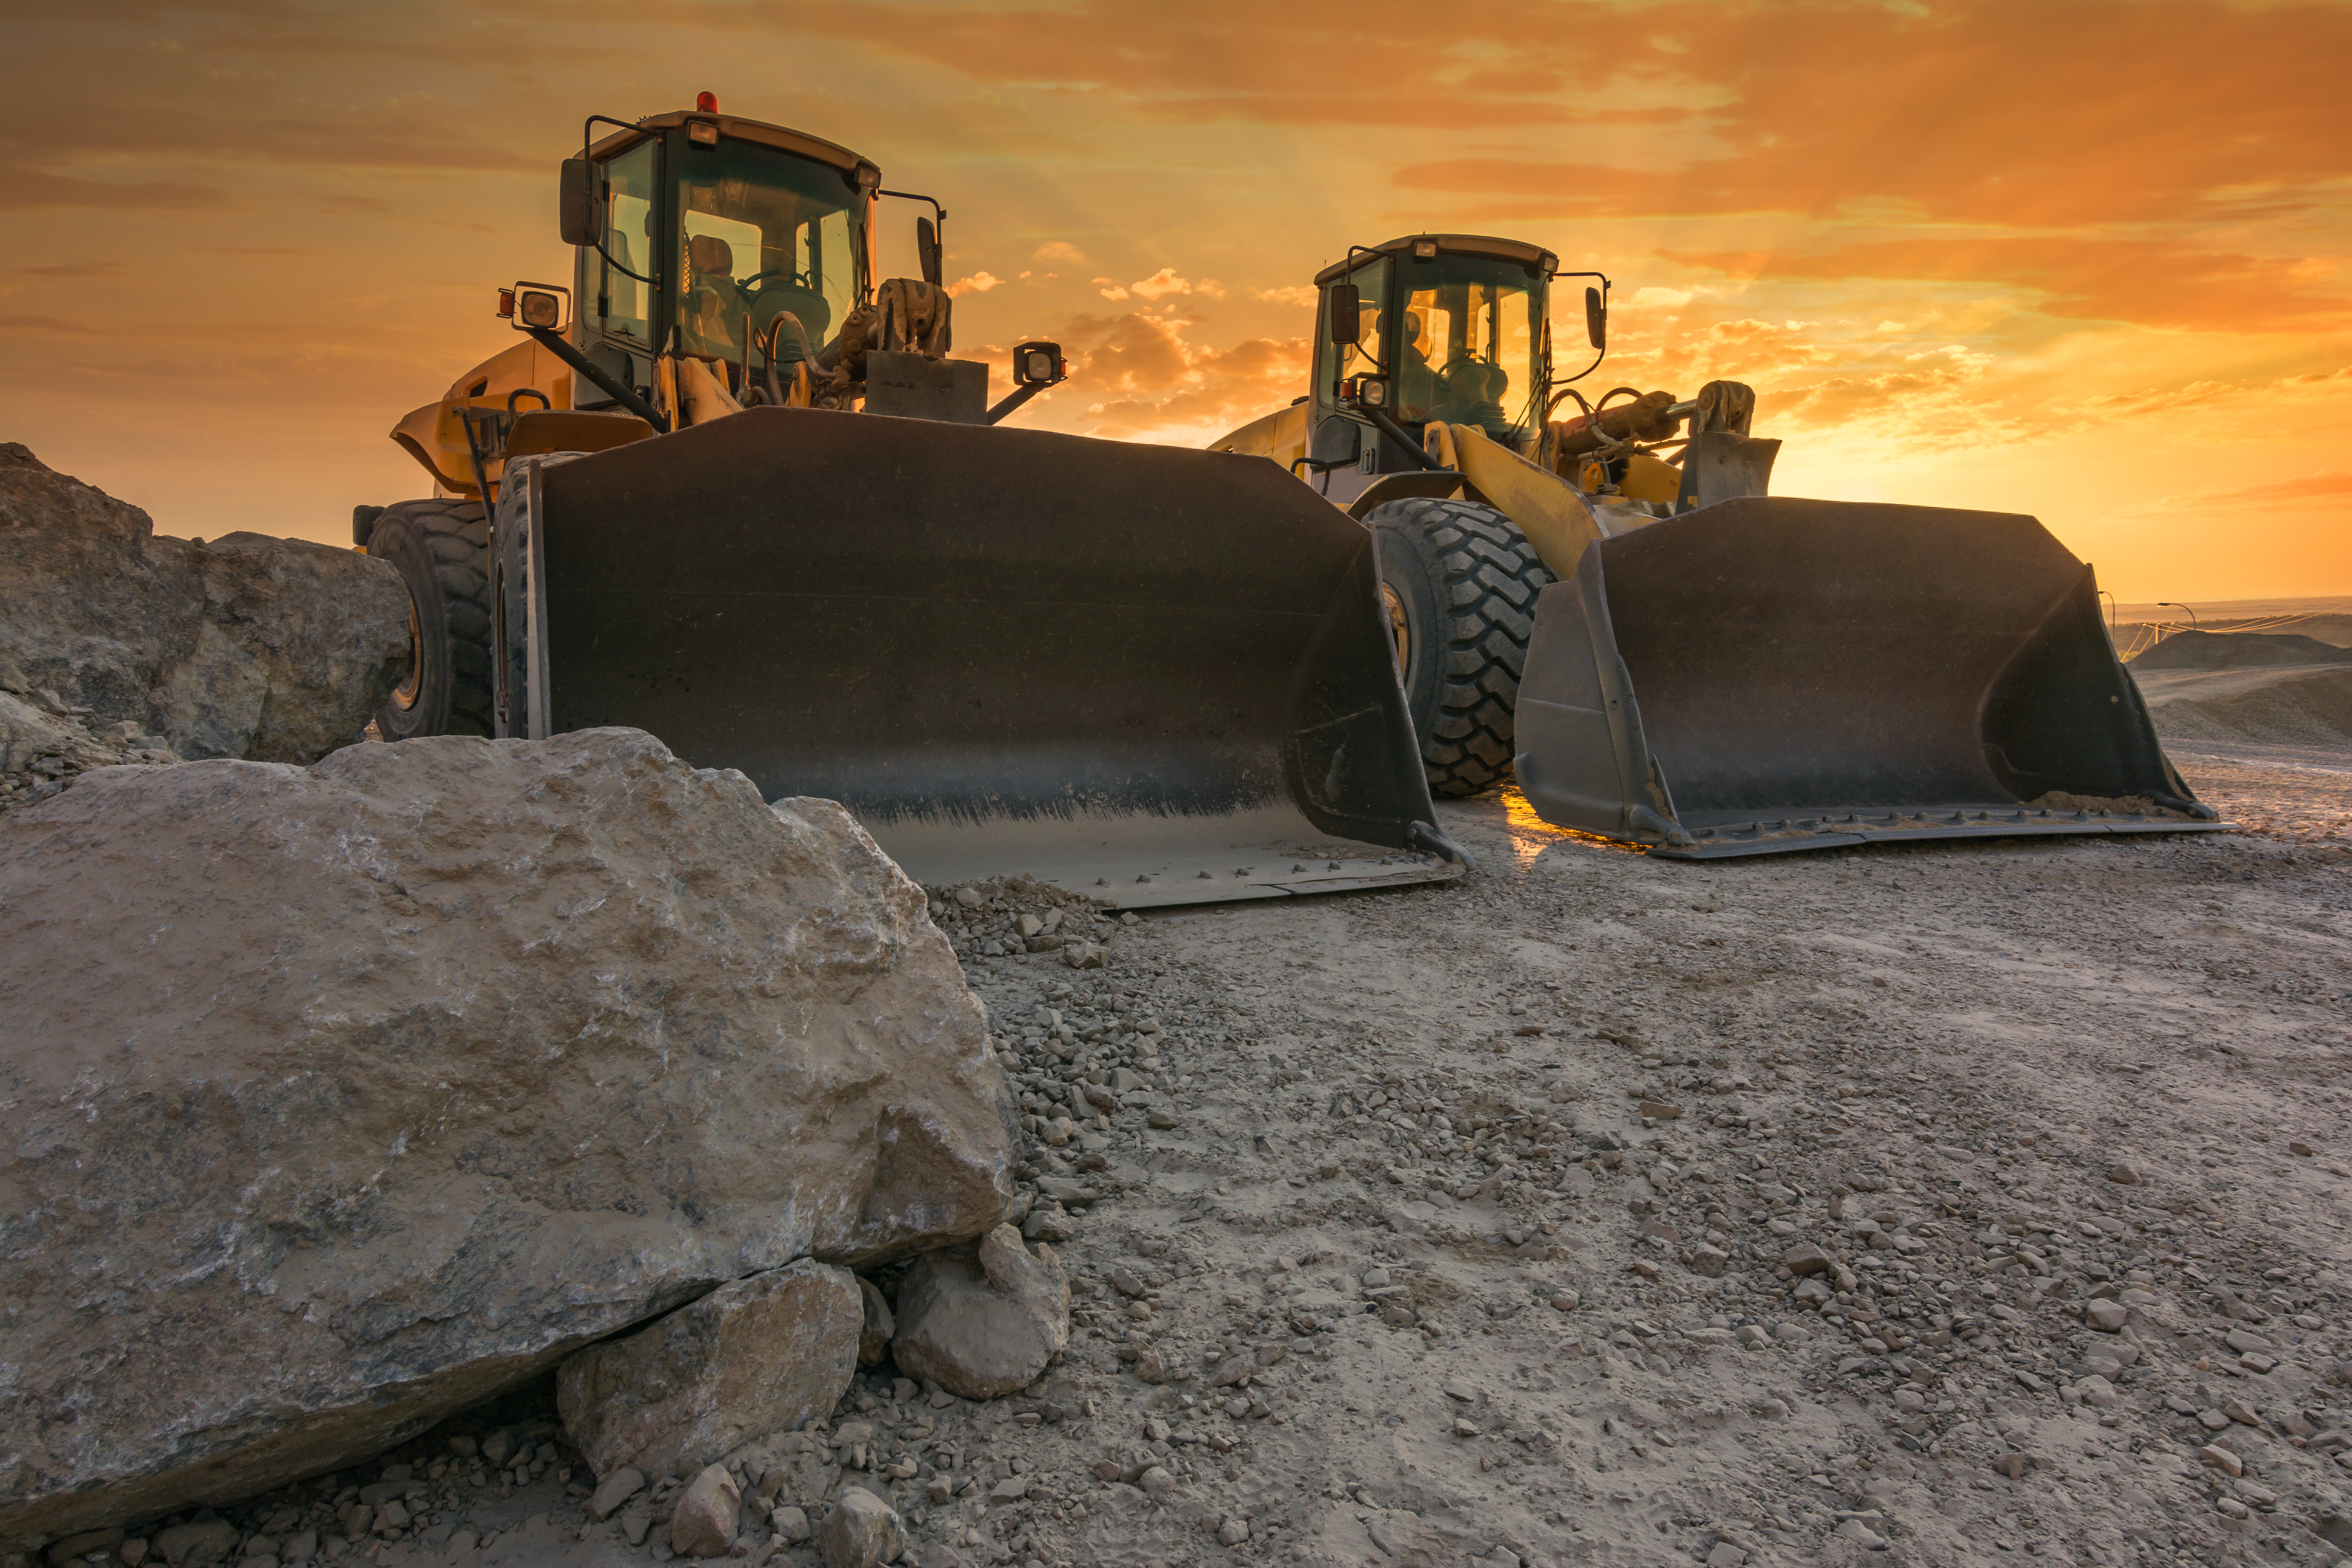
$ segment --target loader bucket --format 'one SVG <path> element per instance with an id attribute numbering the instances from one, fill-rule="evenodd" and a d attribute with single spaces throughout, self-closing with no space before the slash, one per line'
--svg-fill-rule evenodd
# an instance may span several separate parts
<path id="1" fill-rule="evenodd" d="M 2102 626 L 2092 572 L 2030 516 L 1904 506 L 1743 497 L 1601 542 L 1585 552 L 1575 576 L 1542 589 L 1517 707 L 1517 780 L 1533 807 L 1551 823 L 1643 844 L 1655 856 L 1706 858 L 1909 838 L 2169 831 L 2222 826 L 2173 771 Z"/>
<path id="2" fill-rule="evenodd" d="M 1460 874 L 1435 820 L 1396 676 L 1368 532 L 1263 458 L 860 414 L 761 407 L 673 435 L 534 470 L 530 501 L 538 686 L 529 696 L 534 734 L 617 724 L 646 729 L 696 765 L 740 769 L 768 798 L 814 795 L 844 803 L 911 876 L 932 884 L 1024 873 L 1124 906 L 1266 897 L 1432 879 Z"/>

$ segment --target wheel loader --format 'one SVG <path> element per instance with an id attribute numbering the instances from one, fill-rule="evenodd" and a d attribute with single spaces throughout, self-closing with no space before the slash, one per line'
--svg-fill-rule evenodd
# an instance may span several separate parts
<path id="1" fill-rule="evenodd" d="M 803 794 L 841 800 L 908 872 L 927 883 L 1030 874 L 1121 906 L 1258 898 L 1447 879 L 1467 864 L 1439 830 L 1391 660 L 1370 535 L 1276 469 L 1244 457 L 1020 430 L 1001 421 L 1066 373 L 1053 342 L 1017 346 L 1012 394 L 990 406 L 986 364 L 950 357 L 952 300 L 941 285 L 943 205 L 885 185 L 873 161 L 808 133 L 720 112 L 709 93 L 693 109 L 625 121 L 594 115 L 560 175 L 559 230 L 576 258 L 571 279 L 501 289 L 497 310 L 521 340 L 470 369 L 391 433 L 433 478 L 431 499 L 354 509 L 354 542 L 398 566 L 412 594 L 412 668 L 375 722 L 385 740 L 445 733 L 530 738 L 610 724 L 644 728 L 696 765 L 740 770 L 770 799 Z M 913 201 L 921 278 L 877 280 L 877 204 Z"/>
<path id="2" fill-rule="evenodd" d="M 1599 273 L 1562 274 L 1553 253 L 1509 238 L 1428 233 L 1357 247 L 1323 272 L 1307 394 L 1213 443 L 1213 450 L 1269 458 L 1371 531 L 1398 668 L 1431 787 L 1438 797 L 1475 795 L 1512 776 L 1544 819 L 1675 858 L 1703 858 L 1929 837 L 2174 831 L 2223 826 L 2171 767 L 2102 624 L 2093 572 L 2029 515 L 1768 496 L 1778 442 L 1753 436 L 1754 393 L 1737 382 L 1709 382 L 1689 398 L 1620 386 L 1590 402 L 1574 387 L 1606 358 L 1609 280 Z M 1581 278 L 1589 363 L 1555 374 L 1549 290 L 1559 277 Z"/>

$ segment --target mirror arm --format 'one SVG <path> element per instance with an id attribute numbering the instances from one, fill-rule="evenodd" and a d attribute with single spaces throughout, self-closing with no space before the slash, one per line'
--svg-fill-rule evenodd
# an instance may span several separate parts
<path id="1" fill-rule="evenodd" d="M 943 205 L 934 197 L 916 193 L 877 189 L 875 193 L 877 196 L 912 200 L 929 204 L 933 209 L 935 216 L 934 242 L 941 279 L 944 279 L 944 226 L 946 215 Z"/>

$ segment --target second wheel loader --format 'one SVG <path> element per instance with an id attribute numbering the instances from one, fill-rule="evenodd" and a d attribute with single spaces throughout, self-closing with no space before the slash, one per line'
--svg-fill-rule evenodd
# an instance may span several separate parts
<path id="1" fill-rule="evenodd" d="M 469 370 L 393 433 L 435 479 L 434 498 L 354 510 L 356 542 L 398 565 L 411 588 L 415 650 L 409 677 L 376 721 L 387 739 L 446 732 L 528 738 L 609 724 L 646 729 L 695 764 L 741 770 L 768 798 L 807 794 L 841 800 L 912 875 L 931 882 L 1029 873 L 1119 905 L 1210 901 L 1427 880 L 1459 875 L 1465 861 L 1439 832 L 1391 660 L 1370 540 L 1359 526 L 1262 462 L 1015 429 L 999 421 L 1064 374 L 1055 344 L 1017 346 L 1014 393 L 990 407 L 985 364 L 950 358 L 951 301 L 941 285 L 939 203 L 916 225 L 922 279 L 876 280 L 877 166 L 845 148 L 786 128 L 722 113 L 708 94 L 694 109 L 627 122 L 593 118 L 562 176 L 561 232 L 577 258 L 570 284 L 516 283 L 499 308 L 524 340 Z"/>
<path id="2" fill-rule="evenodd" d="M 1474 795 L 1512 775 L 1546 820 L 1696 859 L 1916 837 L 2170 831 L 2221 826 L 2173 770 L 2101 624 L 2093 571 L 2027 515 L 1768 497 L 1777 442 L 1751 435 L 1754 394 L 1739 383 L 1710 382 L 1690 399 L 1621 387 L 1589 404 L 1553 369 L 1549 300 L 1558 258 L 1532 244 L 1487 237 L 1420 234 L 1359 247 L 1320 274 L 1317 340 L 1307 395 L 1214 443 L 1214 449 L 1271 458 L 1368 528 L 1378 541 L 1384 606 L 1430 785 L 1438 796 Z M 1607 279 L 1586 277 L 1585 325 L 1596 369 L 1607 351 Z"/>

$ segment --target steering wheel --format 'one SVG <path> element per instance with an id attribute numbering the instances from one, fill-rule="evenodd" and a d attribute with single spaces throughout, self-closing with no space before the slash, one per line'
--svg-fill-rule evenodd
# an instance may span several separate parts
<path id="1" fill-rule="evenodd" d="M 788 266 L 766 268 L 748 278 L 734 282 L 739 290 L 748 297 L 753 292 L 755 287 L 766 279 L 780 277 L 787 280 L 789 285 L 810 292 L 818 291 L 814 282 L 809 274 L 796 271 Z"/>
<path id="2" fill-rule="evenodd" d="M 1475 353 L 1464 352 L 1437 372 L 1438 378 L 1454 398 L 1471 405 L 1497 401 L 1508 383 L 1508 373 L 1494 360 Z"/>

